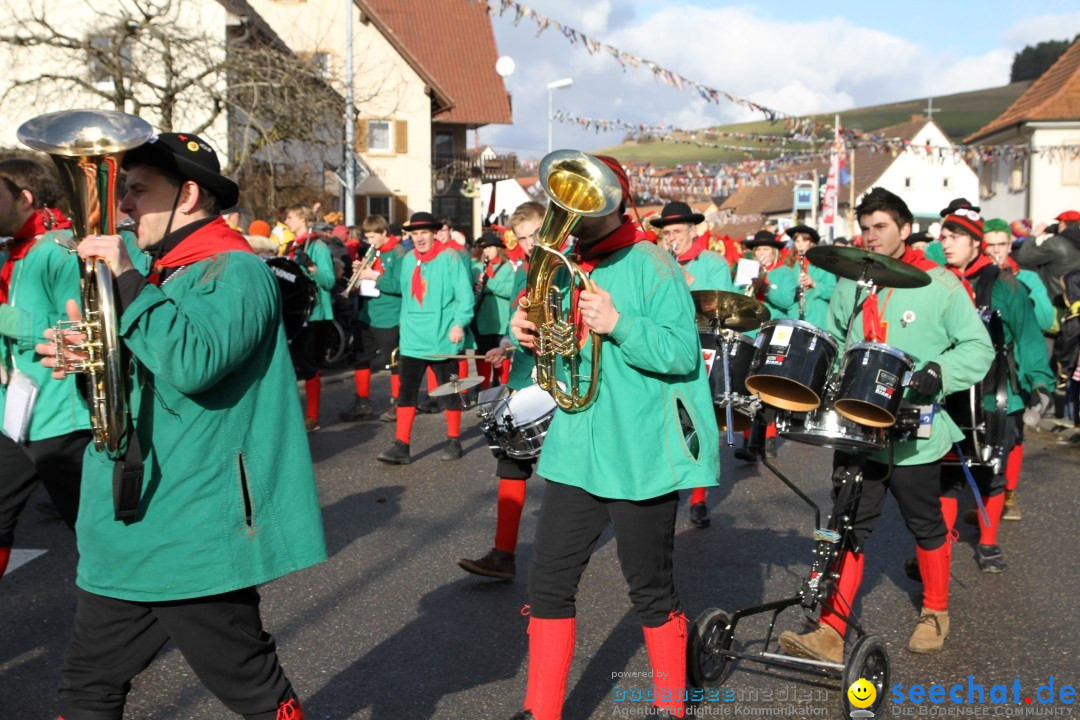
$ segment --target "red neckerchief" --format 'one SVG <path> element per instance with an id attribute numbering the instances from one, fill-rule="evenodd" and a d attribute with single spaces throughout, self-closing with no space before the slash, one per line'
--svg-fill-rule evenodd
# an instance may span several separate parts
<path id="1" fill-rule="evenodd" d="M 311 236 L 310 229 L 302 235 L 294 238 L 294 239 L 290 244 L 289 248 L 286 254 L 289 259 L 294 259 L 297 252 L 307 241 Z"/>
<path id="2" fill-rule="evenodd" d="M 414 253 L 417 259 L 412 278 L 411 285 L 411 291 L 418 304 L 422 306 L 424 296 L 426 293 L 426 282 L 422 279 L 421 268 L 422 264 L 430 261 L 443 251 L 447 249 L 447 246 L 441 243 L 435 242 L 427 253 L 421 253 L 418 249 L 414 247 Z"/>
<path id="3" fill-rule="evenodd" d="M 151 274 L 147 278 L 149 282 L 156 285 L 160 284 L 161 270 L 168 268 L 177 268 L 228 252 L 253 252 L 249 243 L 239 232 L 232 230 L 220 216 L 194 232 L 154 264 Z"/>
<path id="4" fill-rule="evenodd" d="M 503 261 L 497 256 L 491 260 L 488 264 L 485 272 L 489 279 L 494 277 L 495 273 L 498 269 L 499 264 Z"/>
<path id="5" fill-rule="evenodd" d="M 760 302 L 765 302 L 766 296 L 770 285 L 768 281 L 768 271 L 772 270 L 782 265 L 782 259 L 779 255 L 774 263 L 767 265 L 761 262 L 761 272 L 760 277 L 762 281 L 761 286 L 754 297 Z"/>
<path id="6" fill-rule="evenodd" d="M 975 293 L 974 288 L 971 284 L 969 279 L 986 267 L 994 263 L 987 255 L 981 254 L 966 267 L 962 269 L 956 268 L 952 266 L 947 266 L 950 271 L 960 280 L 972 301 L 975 302 Z"/>
<path id="7" fill-rule="evenodd" d="M 684 253 L 678 256 L 677 260 L 681 264 L 685 264 L 697 258 L 704 250 L 708 249 L 709 243 L 708 235 L 706 234 L 695 238 L 690 248 Z"/>
<path id="8" fill-rule="evenodd" d="M 635 244 L 644 241 L 643 235 L 638 232 L 638 226 L 633 223 L 628 215 L 623 215 L 621 226 L 603 239 L 586 247 L 580 247 L 577 263 L 587 274 L 591 273 L 600 261 L 617 251 Z M 583 345 L 587 336 L 587 331 L 578 311 L 578 303 L 580 292 L 580 286 L 574 288 L 571 303 L 571 316 L 575 325 L 579 328 L 579 344 Z"/>
<path id="9" fill-rule="evenodd" d="M 862 310 L 864 339 L 873 342 L 887 342 L 888 323 L 883 321 L 884 307 L 879 308 L 877 293 L 875 292 L 868 295 L 863 302 Z M 908 246 L 903 255 L 899 259 L 924 271 L 937 267 L 937 264 L 930 260 L 920 250 L 915 250 Z M 886 307 L 893 291 L 890 287 L 885 300 Z"/>
<path id="10" fill-rule="evenodd" d="M 1017 263 L 1010 256 L 1006 256 L 1005 261 L 1001 266 L 1002 268 L 1011 272 L 1015 275 L 1018 275 L 1020 269 Z"/>
<path id="11" fill-rule="evenodd" d="M 4 304 L 8 303 L 11 279 L 13 274 L 15 262 L 24 258 L 32 247 L 36 238 L 48 232 L 45 221 L 45 213 L 51 212 L 47 209 L 42 211 L 35 210 L 20 229 L 15 233 L 8 250 L 8 256 L 0 272 L 0 303 Z"/>
<path id="12" fill-rule="evenodd" d="M 377 251 L 377 256 L 371 268 L 380 273 L 384 272 L 384 266 L 381 260 L 381 255 L 390 251 L 401 241 L 397 236 L 390 235 L 387 240 Z"/>

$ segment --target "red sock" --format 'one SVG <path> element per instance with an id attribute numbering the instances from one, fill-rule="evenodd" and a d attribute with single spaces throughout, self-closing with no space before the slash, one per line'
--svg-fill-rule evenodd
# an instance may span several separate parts
<path id="1" fill-rule="evenodd" d="M 958 512 L 958 499 L 954 497 L 949 497 L 943 496 L 939 498 L 943 517 L 947 530 L 949 538 L 955 542 L 958 538 L 958 534 L 955 529 L 955 525 Z"/>
<path id="2" fill-rule="evenodd" d="M 0 578 L 2 578 L 8 565 L 12 548 L 10 547 L 0 547 Z"/>
<path id="3" fill-rule="evenodd" d="M 1009 491 L 1016 491 L 1023 461 L 1023 444 L 1018 444 L 1012 448 L 1007 459 L 1005 472 L 1006 484 L 1005 489 Z"/>
<path id="4" fill-rule="evenodd" d="M 644 635 L 653 675 L 657 698 L 663 696 L 672 700 L 656 700 L 654 706 L 677 718 L 685 718 L 686 676 L 687 632 L 687 619 L 683 613 L 672 612 L 668 621 L 664 624 L 656 628 L 643 627 Z"/>
<path id="5" fill-rule="evenodd" d="M 481 389 L 488 389 L 491 385 L 491 371 L 492 369 L 490 363 L 484 360 L 477 360 L 477 374 L 484 379 L 483 380 L 480 386 Z"/>
<path id="6" fill-rule="evenodd" d="M 398 374 L 395 373 L 391 375 L 390 379 L 391 397 L 396 400 L 399 396 L 400 378 Z"/>
<path id="7" fill-rule="evenodd" d="M 512 365 L 510 360 L 505 360 L 499 368 L 500 374 L 500 383 L 504 385 L 508 384 Z"/>
<path id="8" fill-rule="evenodd" d="M 318 420 L 320 406 L 321 386 L 321 379 L 317 374 L 316 377 L 305 381 L 306 403 L 307 407 L 306 416 L 314 420 Z"/>
<path id="9" fill-rule="evenodd" d="M 576 633 L 576 622 L 574 618 L 556 619 L 542 619 L 531 616 L 528 629 L 529 639 L 529 655 L 527 691 L 523 709 L 531 712 L 535 720 L 560 720 L 568 676 L 572 660 Z"/>
<path id="10" fill-rule="evenodd" d="M 501 478 L 498 489 L 497 512 L 497 524 L 494 544 L 494 548 L 513 554 L 516 550 L 520 521 L 526 494 L 526 480 Z"/>
<path id="11" fill-rule="evenodd" d="M 462 412 L 461 410 L 453 410 L 447 409 L 445 413 L 446 414 L 447 428 L 447 436 L 450 438 L 460 438 L 460 432 Z"/>
<path id="12" fill-rule="evenodd" d="M 951 543 L 947 540 L 940 547 L 933 550 L 925 550 L 917 545 L 916 550 L 917 558 L 924 589 L 923 596 L 923 607 L 935 611 L 947 611 L 949 589 L 951 554 Z"/>
<path id="13" fill-rule="evenodd" d="M 354 376 L 357 396 L 361 398 L 370 398 L 370 388 L 371 370 L 368 368 L 362 369 L 354 370 Z"/>
<path id="14" fill-rule="evenodd" d="M 706 502 L 706 488 L 702 487 L 697 487 L 692 489 L 690 500 L 690 504 L 692 505 Z"/>
<path id="15" fill-rule="evenodd" d="M 864 553 L 856 553 L 849 551 L 844 551 L 841 557 L 839 567 L 839 577 L 836 582 L 836 586 L 828 603 L 846 616 L 850 616 L 852 607 L 862 580 L 865 558 Z M 826 607 L 821 610 L 820 622 L 828 625 L 834 629 L 843 637 L 846 633 L 846 624 L 844 620 Z"/>
<path id="16" fill-rule="evenodd" d="M 438 386 L 438 382 L 430 366 L 429 366 L 426 373 L 427 381 L 427 389 L 429 393 L 433 390 Z"/>
<path id="17" fill-rule="evenodd" d="M 765 438 L 768 439 L 777 437 L 777 430 L 775 422 L 772 422 L 767 425 L 765 433 Z"/>
<path id="18" fill-rule="evenodd" d="M 396 439 L 406 444 L 410 444 L 411 431 L 416 412 L 415 406 L 404 407 L 398 406 L 396 413 Z"/>
<path id="19" fill-rule="evenodd" d="M 1004 492 L 999 494 L 983 499 L 989 526 L 985 524 L 980 513 L 979 520 L 980 536 L 979 543 L 983 545 L 997 545 L 997 532 L 999 527 L 1004 505 Z"/>
<path id="20" fill-rule="evenodd" d="M 458 373 L 459 379 L 463 379 L 469 376 L 469 360 L 458 360 Z"/>

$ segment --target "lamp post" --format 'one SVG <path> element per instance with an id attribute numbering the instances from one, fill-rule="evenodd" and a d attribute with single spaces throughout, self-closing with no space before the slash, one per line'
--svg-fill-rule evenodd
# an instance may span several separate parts
<path id="1" fill-rule="evenodd" d="M 346 226 L 351 228 L 355 223 L 355 201 L 356 183 L 354 155 L 355 149 L 354 69 L 353 62 L 353 0 L 347 0 L 346 27 L 346 82 L 345 123 L 345 147 L 344 158 L 345 166 L 344 211 L 344 221 Z"/>
<path id="2" fill-rule="evenodd" d="M 548 154 L 552 151 L 553 147 L 552 142 L 553 118 L 553 91 L 570 87 L 573 83 L 572 78 L 564 78 L 547 84 L 549 99 L 548 124 Z"/>

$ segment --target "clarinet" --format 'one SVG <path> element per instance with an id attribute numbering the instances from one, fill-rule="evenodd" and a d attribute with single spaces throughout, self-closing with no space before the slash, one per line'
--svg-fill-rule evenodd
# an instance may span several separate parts
<path id="1" fill-rule="evenodd" d="M 802 284 L 802 279 L 808 275 L 803 265 L 803 259 L 800 257 L 798 261 L 800 265 L 799 283 L 797 288 L 798 296 L 799 318 L 802 321 L 805 317 L 805 311 L 807 296 L 806 289 Z"/>
<path id="2" fill-rule="evenodd" d="M 474 308 L 478 307 L 489 278 L 487 272 L 491 262 L 490 258 L 485 258 L 483 264 L 479 278 L 474 286 Z"/>

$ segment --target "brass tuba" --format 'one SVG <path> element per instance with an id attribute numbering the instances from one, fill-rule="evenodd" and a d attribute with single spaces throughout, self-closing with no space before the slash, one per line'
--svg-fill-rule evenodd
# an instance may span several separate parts
<path id="1" fill-rule="evenodd" d="M 28 147 L 49 154 L 57 168 L 69 201 L 75 238 L 67 247 L 72 251 L 79 240 L 89 235 L 110 235 L 116 233 L 117 191 L 120 160 L 124 151 L 145 143 L 153 134 L 152 126 L 138 117 L 114 111 L 70 110 L 40 115 L 24 123 L 17 131 L 18 138 Z M 53 328 L 57 345 L 58 370 L 64 373 L 85 373 L 88 377 L 88 400 L 95 448 L 116 459 L 122 454 L 127 425 L 125 375 L 119 338 L 114 283 L 110 269 L 103 258 L 87 258 L 80 263 L 83 322 L 62 321 Z M 63 351 L 62 336 L 71 333 L 85 334 L 86 341 L 75 347 L 86 354 L 85 360 L 68 360 Z"/>
<path id="2" fill-rule="evenodd" d="M 595 286 L 583 270 L 559 250 L 582 217 L 601 217 L 616 211 L 622 199 L 621 186 L 613 171 L 606 165 L 588 154 L 574 150 L 560 150 L 548 154 L 542 159 L 539 170 L 539 182 L 550 200 L 537 239 L 528 271 L 526 294 L 519 303 L 538 330 L 535 355 L 537 384 L 551 395 L 561 409 L 571 413 L 586 410 L 595 400 L 600 381 L 601 341 L 595 332 L 589 332 L 592 344 L 589 386 L 584 396 L 580 393 L 578 366 L 579 354 L 585 343 L 579 341 L 579 335 L 584 335 L 584 326 L 579 328 L 563 314 L 563 291 L 553 282 L 559 268 L 567 269 L 570 290 L 580 285 L 586 291 L 594 291 Z M 561 357 L 567 369 L 567 390 L 558 380 L 556 359 Z"/>

